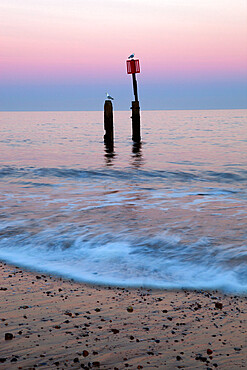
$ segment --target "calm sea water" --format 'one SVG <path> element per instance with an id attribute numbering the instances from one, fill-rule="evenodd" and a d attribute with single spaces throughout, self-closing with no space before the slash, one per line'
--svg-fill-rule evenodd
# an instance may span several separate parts
<path id="1" fill-rule="evenodd" d="M 142 111 L 142 144 L 139 148 L 132 145 L 130 112 L 115 112 L 115 145 L 113 154 L 105 147 L 103 141 L 103 112 L 0 112 L 0 259 L 10 263 L 87 282 L 120 285 L 170 288 L 219 289 L 230 292 L 247 293 L 247 206 L 247 143 L 246 134 L 247 110 L 216 110 L 210 111 Z"/>

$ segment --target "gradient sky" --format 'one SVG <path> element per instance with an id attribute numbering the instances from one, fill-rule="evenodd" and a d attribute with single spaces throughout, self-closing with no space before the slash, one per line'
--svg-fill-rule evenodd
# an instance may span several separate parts
<path id="1" fill-rule="evenodd" d="M 106 90 L 115 97 L 115 109 L 128 110 L 133 97 L 131 76 L 126 75 L 126 58 L 134 51 L 141 64 L 141 74 L 137 75 L 140 101 L 142 109 L 204 109 L 227 108 L 247 108 L 247 0 L 61 0 L 0 0 L 0 110 L 102 110 Z"/>

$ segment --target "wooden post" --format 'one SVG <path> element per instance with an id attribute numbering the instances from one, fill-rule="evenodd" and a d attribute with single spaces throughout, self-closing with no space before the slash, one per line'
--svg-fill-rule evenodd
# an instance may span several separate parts
<path id="1" fill-rule="evenodd" d="M 109 145 L 113 145 L 114 136 L 113 133 L 113 109 L 111 100 L 105 100 L 104 109 L 104 128 L 105 132 L 104 137 L 104 142 Z"/>
<path id="2" fill-rule="evenodd" d="M 140 112 L 139 101 L 132 101 L 132 139 L 134 142 L 138 143 L 141 141 L 140 128 Z"/>
<path id="3" fill-rule="evenodd" d="M 136 155 L 137 156 L 141 156 L 142 143 L 138 142 L 134 143 L 133 144 L 132 149 L 132 153 Z"/>

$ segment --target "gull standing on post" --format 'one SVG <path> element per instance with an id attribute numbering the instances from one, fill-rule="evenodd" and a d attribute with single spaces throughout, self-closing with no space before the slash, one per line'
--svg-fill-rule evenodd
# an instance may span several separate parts
<path id="1" fill-rule="evenodd" d="M 129 59 L 133 59 L 135 55 L 133 52 L 128 58 Z"/>
<path id="2" fill-rule="evenodd" d="M 107 93 L 106 94 L 107 99 L 112 100 L 114 100 L 114 98 Z"/>

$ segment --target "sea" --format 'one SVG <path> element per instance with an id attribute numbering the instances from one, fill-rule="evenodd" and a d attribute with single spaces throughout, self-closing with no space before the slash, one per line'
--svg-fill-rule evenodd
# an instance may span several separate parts
<path id="1" fill-rule="evenodd" d="M 141 111 L 141 144 L 133 144 L 131 136 L 131 111 L 118 111 L 114 113 L 114 144 L 112 148 L 104 145 L 103 112 L 84 111 L 70 112 L 0 112 L 0 260 L 13 265 L 86 283 L 125 287 L 141 287 L 167 289 L 219 290 L 228 293 L 247 294 L 247 110 L 201 110 L 167 111 Z"/>

